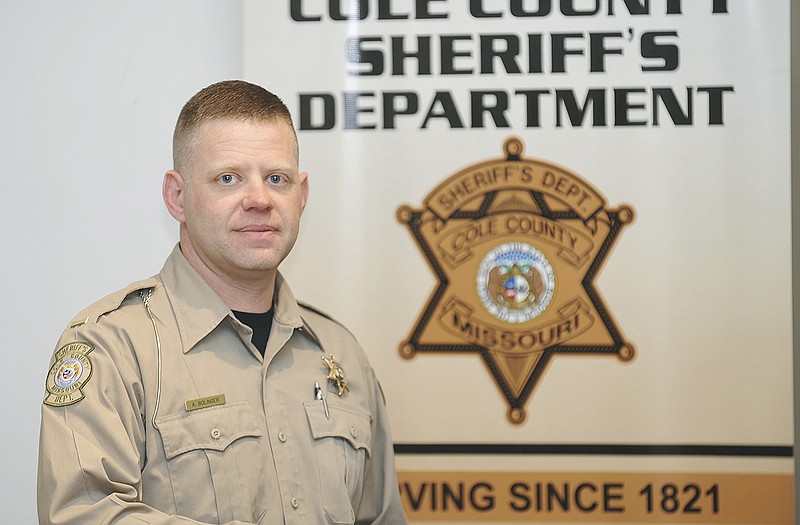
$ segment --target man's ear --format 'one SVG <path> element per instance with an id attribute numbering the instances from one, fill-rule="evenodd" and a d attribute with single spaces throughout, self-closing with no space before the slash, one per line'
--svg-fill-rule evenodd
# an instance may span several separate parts
<path id="1" fill-rule="evenodd" d="M 186 183 L 181 174 L 174 170 L 170 170 L 165 173 L 162 188 L 162 193 L 164 201 L 169 212 L 175 219 L 181 223 L 185 222 L 184 200 Z"/>
<path id="2" fill-rule="evenodd" d="M 305 172 L 300 173 L 301 185 L 301 214 L 304 209 L 307 203 L 309 191 L 308 182 L 308 174 L 309 173 Z"/>

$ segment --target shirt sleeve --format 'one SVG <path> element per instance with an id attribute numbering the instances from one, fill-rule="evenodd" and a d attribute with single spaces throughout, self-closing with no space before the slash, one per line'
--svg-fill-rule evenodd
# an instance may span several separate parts
<path id="1" fill-rule="evenodd" d="M 356 516 L 356 525 L 404 525 L 408 523 L 400 498 L 393 446 L 384 396 L 372 369 L 368 368 L 374 394 L 374 404 L 373 439 L 372 454 L 366 475 L 361 503 Z"/>
<path id="2" fill-rule="evenodd" d="M 46 398 L 42 408 L 40 433 L 37 496 L 40 525 L 133 524 L 172 525 L 201 523 L 185 517 L 169 515 L 142 503 L 142 468 L 146 462 L 143 396 L 135 360 L 130 353 L 115 352 L 113 356 L 106 350 L 109 346 L 124 344 L 112 334 L 106 333 L 95 325 L 84 330 L 70 330 L 59 343 L 48 373 Z M 238 520 L 229 525 L 245 525 Z"/>

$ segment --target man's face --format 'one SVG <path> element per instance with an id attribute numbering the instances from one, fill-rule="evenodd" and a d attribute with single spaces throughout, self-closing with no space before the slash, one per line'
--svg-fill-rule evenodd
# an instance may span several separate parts
<path id="1" fill-rule="evenodd" d="M 200 264 L 221 278 L 234 281 L 258 279 L 273 273 L 292 248 L 298 235 L 300 219 L 308 197 L 307 173 L 299 173 L 295 138 L 289 124 L 282 122 L 245 122 L 230 120 L 206 121 L 199 127 L 193 156 L 181 175 L 186 181 L 182 193 L 183 213 L 175 216 L 181 223 L 181 247 L 188 260 L 195 265 Z"/>

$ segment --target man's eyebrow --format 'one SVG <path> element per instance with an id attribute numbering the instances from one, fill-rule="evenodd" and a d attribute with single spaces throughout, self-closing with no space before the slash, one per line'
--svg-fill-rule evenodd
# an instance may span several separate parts
<path id="1" fill-rule="evenodd" d="M 290 163 L 281 162 L 265 166 L 248 166 L 247 164 L 233 163 L 226 163 L 224 162 L 217 165 L 214 165 L 207 170 L 207 175 L 216 175 L 227 172 L 240 173 L 245 173 L 251 170 L 255 170 L 263 176 L 278 171 L 289 173 L 300 173 L 299 168 L 294 166 Z"/>
<path id="2" fill-rule="evenodd" d="M 221 163 L 223 164 L 214 165 L 207 171 L 210 173 L 216 173 L 232 171 L 233 172 L 239 172 L 243 169 L 240 164 L 232 163 L 231 164 L 225 163 Z"/>
<path id="3" fill-rule="evenodd" d="M 295 167 L 290 164 L 286 164 L 280 163 L 282 164 L 276 164 L 268 167 L 261 171 L 267 173 L 271 173 L 277 171 L 292 173 L 299 173 L 299 169 Z"/>

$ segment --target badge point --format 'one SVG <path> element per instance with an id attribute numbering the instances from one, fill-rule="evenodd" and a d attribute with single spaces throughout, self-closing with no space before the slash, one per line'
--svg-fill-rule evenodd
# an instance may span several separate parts
<path id="1" fill-rule="evenodd" d="M 526 418 L 526 411 L 522 408 L 518 407 L 514 407 L 509 409 L 507 415 L 509 421 L 513 423 L 518 425 L 524 422 Z"/>
<path id="2" fill-rule="evenodd" d="M 416 354 L 416 350 L 414 346 L 408 342 L 406 342 L 400 346 L 399 352 L 401 357 L 405 359 L 412 359 Z"/>

